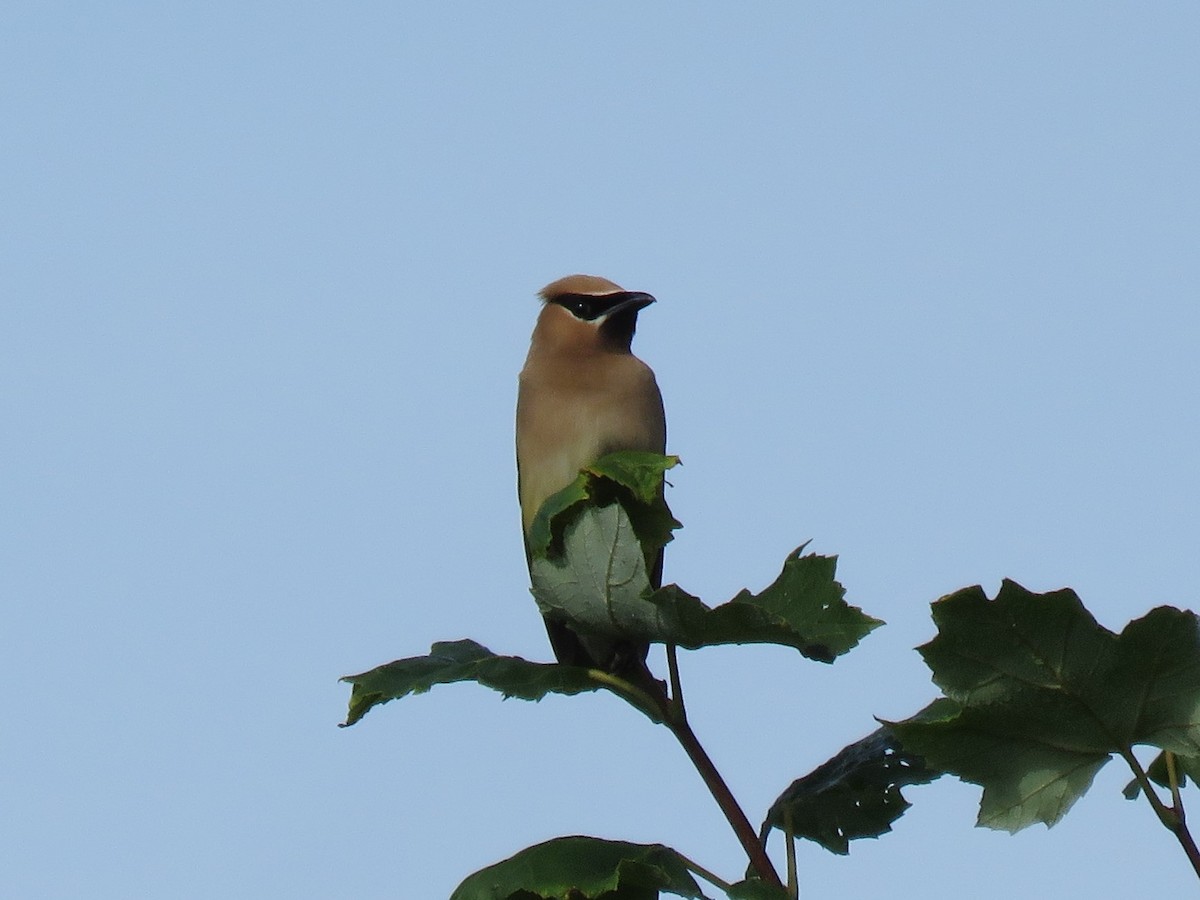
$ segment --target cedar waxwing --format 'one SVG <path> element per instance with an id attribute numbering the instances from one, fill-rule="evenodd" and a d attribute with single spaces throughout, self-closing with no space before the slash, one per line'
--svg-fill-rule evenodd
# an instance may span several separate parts
<path id="1" fill-rule="evenodd" d="M 520 377 L 516 417 L 516 442 L 519 498 L 525 535 L 544 501 L 576 479 L 580 469 L 608 453 L 629 449 L 665 453 L 666 429 L 662 398 L 652 370 L 630 351 L 639 311 L 655 301 L 649 294 L 626 291 L 608 279 L 587 275 L 571 275 L 549 284 L 539 293 L 544 303 L 532 335 L 530 349 Z M 555 654 L 560 663 L 600 668 L 644 685 L 656 684 L 645 664 L 648 646 L 595 635 L 576 634 L 563 623 L 547 620 L 546 625 Z M 662 552 L 648 574 L 654 588 L 661 586 Z"/>

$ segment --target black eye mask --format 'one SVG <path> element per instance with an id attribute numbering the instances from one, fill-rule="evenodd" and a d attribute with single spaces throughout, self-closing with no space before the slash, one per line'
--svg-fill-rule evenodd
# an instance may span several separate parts
<path id="1" fill-rule="evenodd" d="M 618 292 L 599 296 L 584 294 L 567 293 L 556 296 L 549 302 L 562 306 L 578 319 L 585 321 L 593 321 L 607 315 L 618 307 L 631 306 L 641 308 L 654 300 L 649 295 L 639 292 Z"/>

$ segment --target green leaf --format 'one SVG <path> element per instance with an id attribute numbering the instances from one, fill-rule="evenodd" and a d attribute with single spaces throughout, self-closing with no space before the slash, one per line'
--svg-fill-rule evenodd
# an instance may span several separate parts
<path id="1" fill-rule="evenodd" d="M 566 622 L 581 632 L 652 642 L 670 643 L 690 649 L 727 644 L 768 643 L 794 647 L 811 659 L 829 663 L 855 646 L 863 636 L 883 623 L 844 601 L 844 588 L 835 580 L 836 558 L 803 554 L 803 546 L 789 555 L 777 580 L 757 596 L 745 590 L 726 603 L 712 609 L 674 584 L 651 594 L 640 545 L 621 504 L 584 510 L 564 529 L 562 557 L 534 559 L 530 567 L 534 595 L 543 614 Z"/>
<path id="2" fill-rule="evenodd" d="M 670 585 L 651 595 L 650 601 L 661 609 L 665 621 L 671 622 L 671 642 L 689 649 L 728 644 L 768 643 L 794 647 L 807 657 L 821 662 L 830 662 L 851 649 L 872 630 L 883 623 L 844 601 L 844 587 L 836 579 L 836 558 L 803 553 L 803 546 L 790 553 L 777 580 L 756 596 L 744 589 L 731 600 L 712 609 L 675 585 Z"/>
<path id="3" fill-rule="evenodd" d="M 1061 747 L 1033 738 L 1008 733 L 1008 726 L 992 722 L 992 710 L 967 709 L 944 697 L 904 723 L 891 723 L 907 751 L 919 753 L 931 764 L 984 788 L 977 825 L 1014 832 L 1038 821 L 1053 826 L 1089 787 L 1096 772 L 1108 759 L 1108 754 Z"/>
<path id="4" fill-rule="evenodd" d="M 554 534 L 554 524 L 559 523 L 559 534 L 565 525 L 565 518 L 568 511 L 590 497 L 590 487 L 591 481 L 587 475 L 581 473 L 571 484 L 552 495 L 543 503 L 531 524 L 527 538 L 527 546 L 532 560 L 550 554 Z"/>
<path id="5" fill-rule="evenodd" d="M 565 621 L 581 633 L 653 640 L 669 638 L 671 624 L 654 604 L 643 598 L 651 590 L 644 552 L 623 505 L 615 503 L 604 507 L 589 506 L 581 511 L 566 527 L 562 537 L 562 556 L 533 558 L 530 568 L 532 591 L 543 614 Z"/>
<path id="6" fill-rule="evenodd" d="M 1200 755 L 1200 624 L 1194 614 L 1163 606 L 1128 624 L 1119 636 L 1100 626 L 1070 589 L 1037 595 L 1006 579 L 993 602 L 977 586 L 956 592 L 932 605 L 939 635 L 919 649 L 947 697 L 905 722 L 891 724 L 907 750 L 921 755 L 932 765 L 984 787 L 978 824 L 1014 832 L 1036 822 L 1054 825 L 1089 787 L 1095 775 L 1113 753 L 1131 754 L 1134 745 L 1150 745 L 1189 756 Z"/>
<path id="7" fill-rule="evenodd" d="M 684 898 L 706 899 L 677 852 L 661 844 L 644 845 L 583 836 L 558 838 L 530 847 L 503 861 L 476 872 L 463 881 L 451 896 L 450 900 L 612 900 L 653 900 L 665 892 Z"/>
<path id="8" fill-rule="evenodd" d="M 680 463 L 679 457 L 641 451 L 623 451 L 606 455 L 583 470 L 597 477 L 606 478 L 629 489 L 637 500 L 645 504 L 652 504 L 661 496 L 663 481 L 666 472 Z"/>
<path id="9" fill-rule="evenodd" d="M 618 502 L 624 506 L 647 558 L 653 558 L 659 549 L 672 539 L 672 531 L 682 526 L 671 514 L 663 495 L 663 477 L 665 472 L 679 463 L 679 457 L 640 451 L 622 451 L 607 455 L 581 471 L 574 481 L 545 501 L 531 524 L 527 542 L 531 559 L 562 556 L 562 535 L 577 514 L 588 504 L 603 507 Z"/>
<path id="10" fill-rule="evenodd" d="M 570 695 L 605 688 L 620 693 L 612 679 L 601 673 L 581 667 L 531 662 L 518 657 L 497 655 L 472 640 L 434 643 L 428 656 L 402 659 L 341 680 L 352 684 L 352 689 L 346 726 L 355 724 L 374 706 L 409 695 L 427 692 L 433 685 L 467 681 L 473 681 L 502 693 L 506 697 L 537 701 L 551 693 Z M 655 709 L 638 705 L 653 721 L 661 720 Z"/>
<path id="11" fill-rule="evenodd" d="M 775 582 L 757 595 L 745 590 L 715 610 L 674 584 L 650 594 L 649 566 L 678 525 L 662 497 L 663 474 L 679 460 L 651 453 L 623 452 L 606 456 L 583 471 L 574 483 L 547 500 L 532 525 L 529 539 L 533 593 L 544 616 L 562 621 L 578 633 L 639 642 L 671 643 L 691 649 L 724 644 L 769 643 L 795 647 L 807 657 L 828 663 L 854 646 L 880 622 L 845 602 L 843 588 L 835 579 L 836 559 L 793 551 Z"/>
<path id="12" fill-rule="evenodd" d="M 816 842 L 835 854 L 848 854 L 850 840 L 876 837 L 891 830 L 891 824 L 911 806 L 900 791 L 902 786 L 927 783 L 942 774 L 929 768 L 921 758 L 905 751 L 888 728 L 880 728 L 868 736 L 846 747 L 824 764 L 791 784 L 775 802 L 768 812 L 762 831 L 773 827 Z"/>

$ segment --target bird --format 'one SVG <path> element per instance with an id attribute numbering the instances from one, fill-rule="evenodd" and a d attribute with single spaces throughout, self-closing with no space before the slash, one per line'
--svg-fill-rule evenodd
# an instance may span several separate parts
<path id="1" fill-rule="evenodd" d="M 581 469 L 609 453 L 625 450 L 666 452 L 665 408 L 653 370 L 630 350 L 640 312 L 656 300 L 648 293 L 627 291 L 609 279 L 576 273 L 551 282 L 539 292 L 542 303 L 519 382 L 516 416 L 516 448 L 519 498 L 528 564 L 530 560 L 529 531 L 539 509 L 549 497 L 574 481 Z M 554 653 L 559 663 L 601 669 L 658 692 L 662 683 L 654 679 L 646 665 L 648 644 L 599 635 L 577 633 L 561 621 L 546 617 L 546 626 Z M 648 572 L 653 589 L 662 586 L 662 550 Z"/>

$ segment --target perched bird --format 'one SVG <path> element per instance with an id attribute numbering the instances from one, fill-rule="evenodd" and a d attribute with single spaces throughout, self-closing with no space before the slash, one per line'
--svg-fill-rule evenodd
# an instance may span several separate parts
<path id="1" fill-rule="evenodd" d="M 543 501 L 575 480 L 580 469 L 608 453 L 629 449 L 665 453 L 666 429 L 662 399 L 653 371 L 630 351 L 639 311 L 656 301 L 650 294 L 626 291 L 610 280 L 590 275 L 570 275 L 548 285 L 539 293 L 544 303 L 532 335 L 529 353 L 520 375 L 516 419 L 516 444 L 519 497 L 525 538 Z M 562 663 L 603 669 L 646 686 L 657 684 L 644 663 L 649 646 L 598 635 L 577 634 L 561 622 L 547 619 L 546 625 L 556 657 Z M 662 552 L 649 572 L 652 587 L 661 587 Z"/>

